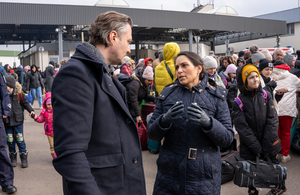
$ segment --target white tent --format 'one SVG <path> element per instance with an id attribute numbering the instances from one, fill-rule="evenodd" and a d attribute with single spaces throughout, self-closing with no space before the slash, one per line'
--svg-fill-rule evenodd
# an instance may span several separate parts
<path id="1" fill-rule="evenodd" d="M 129 7 L 129 4 L 124 0 L 100 0 L 95 4 L 95 6 L 99 6 L 114 7 Z"/>

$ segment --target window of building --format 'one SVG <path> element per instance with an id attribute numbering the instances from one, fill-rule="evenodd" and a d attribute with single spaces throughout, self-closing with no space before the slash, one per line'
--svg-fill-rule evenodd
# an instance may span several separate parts
<path id="1" fill-rule="evenodd" d="M 287 31 L 287 34 L 290 35 L 294 34 L 294 23 L 289 23 L 291 24 L 287 24 L 287 29 L 286 27 Z"/>

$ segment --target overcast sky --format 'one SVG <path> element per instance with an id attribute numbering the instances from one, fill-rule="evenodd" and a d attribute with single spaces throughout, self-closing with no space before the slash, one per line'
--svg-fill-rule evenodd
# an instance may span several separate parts
<path id="1" fill-rule="evenodd" d="M 236 10 L 239 16 L 243 16 L 250 17 L 279 11 L 296 8 L 298 7 L 298 0 L 214 0 L 214 4 L 215 8 L 226 5 L 230 6 Z M 131 8 L 152 9 L 156 9 L 160 10 L 162 6 L 164 10 L 168 10 L 190 12 L 193 8 L 193 4 L 197 5 L 197 0 L 125 0 Z M 0 0 L 0 2 L 28 3 L 58 4 L 79 5 L 83 5 L 92 6 L 96 4 L 99 0 L 35 0 Z M 11 50 L 21 50 L 20 46 L 13 46 L 9 45 L 9 47 L 3 46 L 0 45 L 0 49 Z M 207 4 L 211 0 L 200 0 L 200 4 Z"/>
<path id="2" fill-rule="evenodd" d="M 250 17 L 289 9 L 296 8 L 298 7 L 298 0 L 214 0 L 215 8 L 225 5 L 230 6 L 236 10 L 239 16 L 243 16 Z M 197 0 L 125 0 L 130 6 L 132 8 L 155 9 L 161 9 L 161 5 L 163 5 L 163 9 L 166 10 L 183 11 L 188 12 L 193 9 L 193 4 L 197 4 Z M 36 0 L 0 0 L 0 2 L 6 2 L 29 3 L 57 4 L 87 5 L 90 6 L 98 2 L 98 0 Z M 211 0 L 200 0 L 200 4 L 206 4 Z"/>

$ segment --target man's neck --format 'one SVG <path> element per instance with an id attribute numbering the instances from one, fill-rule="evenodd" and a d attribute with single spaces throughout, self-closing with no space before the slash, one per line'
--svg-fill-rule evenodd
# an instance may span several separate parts
<path id="1" fill-rule="evenodd" d="M 104 46 L 106 45 L 100 44 L 102 45 L 99 44 L 95 46 L 98 50 L 99 48 L 99 50 L 105 59 L 108 66 L 109 65 L 111 64 L 111 63 L 108 58 L 109 54 L 109 50 Z"/>

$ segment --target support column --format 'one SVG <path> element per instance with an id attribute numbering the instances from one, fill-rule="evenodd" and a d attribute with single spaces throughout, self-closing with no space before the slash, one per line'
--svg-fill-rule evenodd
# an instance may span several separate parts
<path id="1" fill-rule="evenodd" d="M 212 39 L 214 40 L 210 42 L 211 50 L 212 51 L 216 52 L 215 51 L 215 38 Z"/>
<path id="2" fill-rule="evenodd" d="M 23 47 L 23 51 L 25 51 L 25 41 L 22 41 Z"/>
<path id="3" fill-rule="evenodd" d="M 192 51 L 193 42 L 193 38 L 192 31 L 190 28 L 189 33 L 189 51 Z"/>
<path id="4" fill-rule="evenodd" d="M 59 63 L 63 58 L 63 40 L 62 36 L 63 38 L 62 34 L 63 36 L 63 31 L 62 31 L 63 29 L 62 28 L 64 27 L 60 26 L 58 32 L 58 37 L 59 51 Z"/>
<path id="5" fill-rule="evenodd" d="M 277 35 L 276 42 L 277 42 L 277 46 L 275 47 L 280 48 L 280 37 L 281 36 Z"/>
<path id="6" fill-rule="evenodd" d="M 139 39 L 137 34 L 137 37 L 135 41 L 135 53 L 137 63 L 139 59 L 139 54 L 140 56 L 139 51 Z"/>

